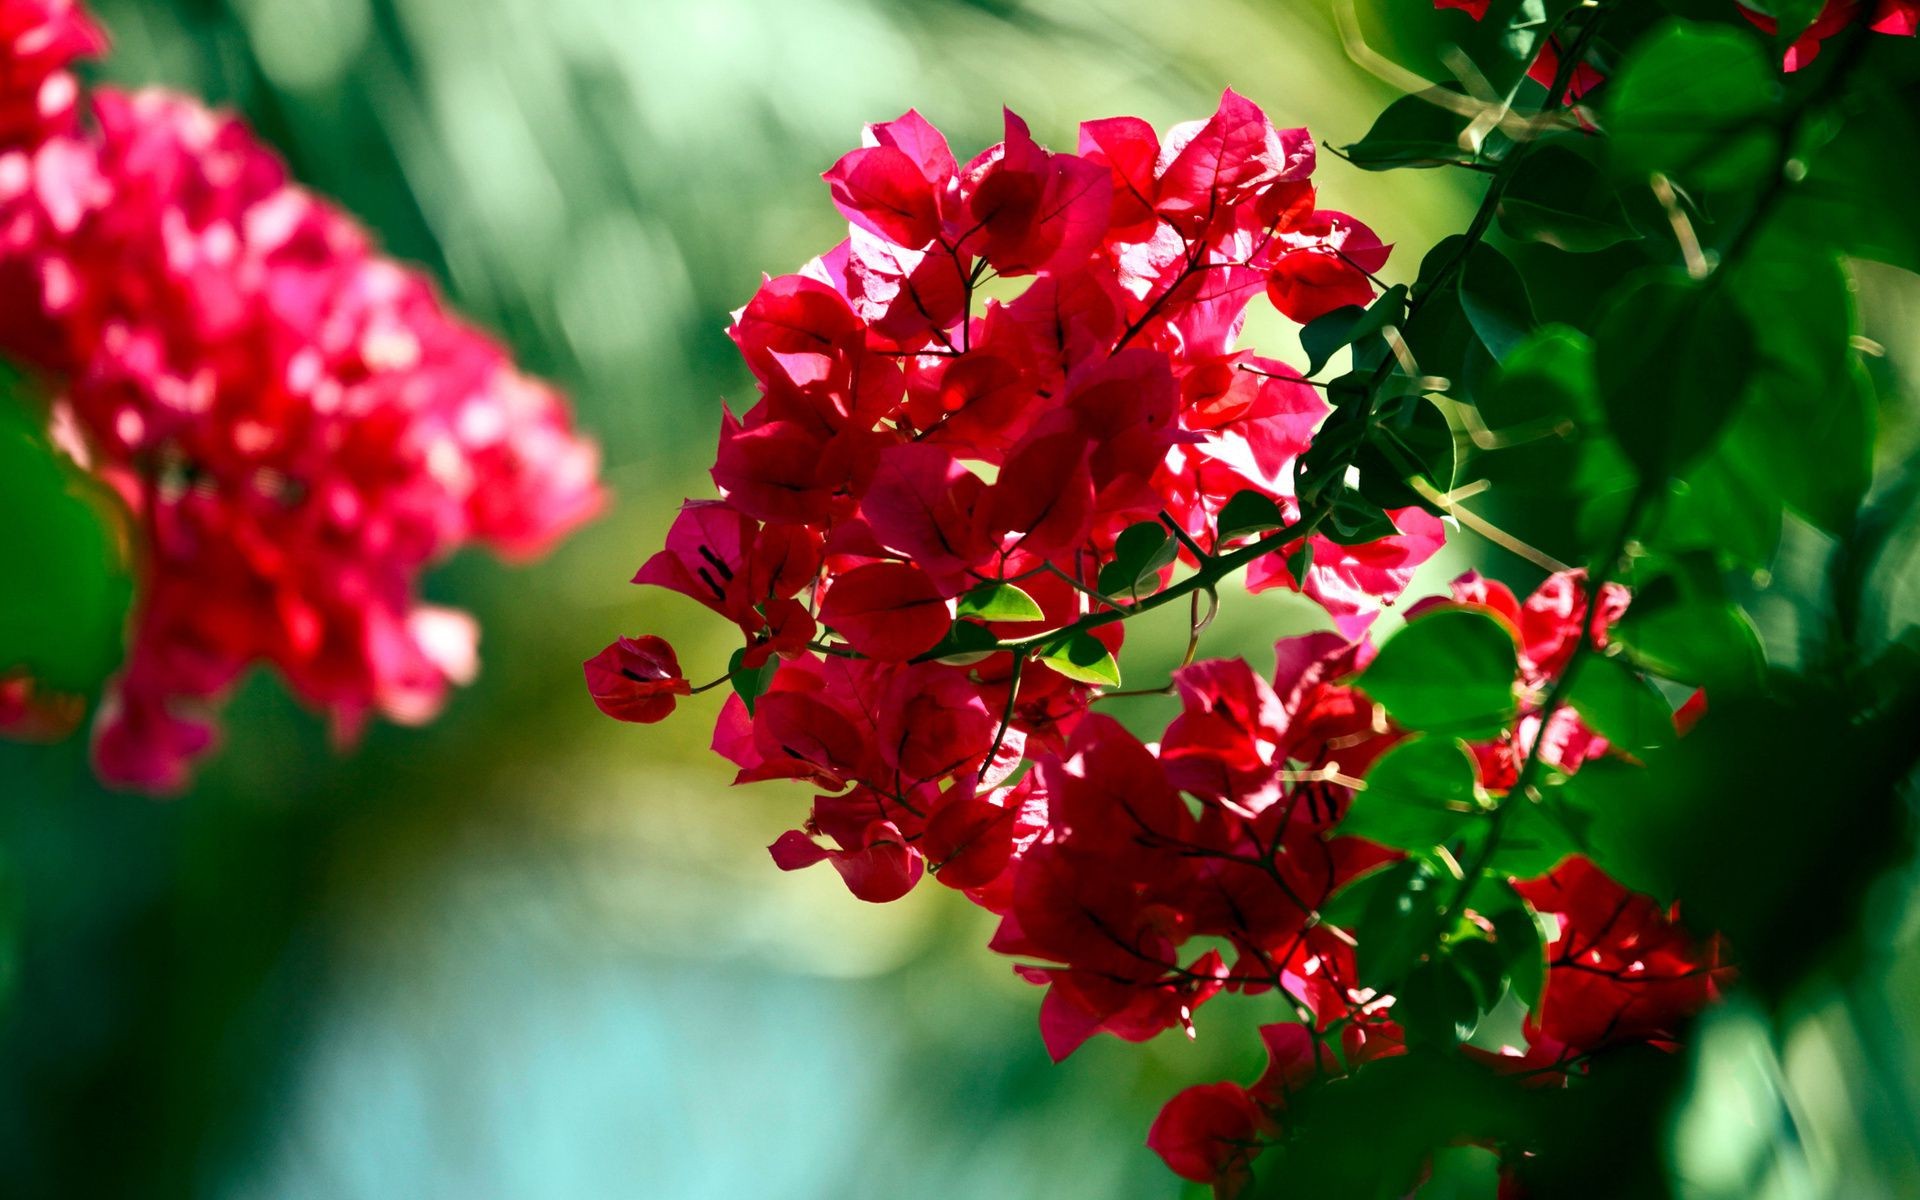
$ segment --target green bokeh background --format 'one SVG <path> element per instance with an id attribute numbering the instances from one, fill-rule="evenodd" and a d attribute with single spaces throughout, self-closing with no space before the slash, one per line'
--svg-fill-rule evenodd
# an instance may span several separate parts
<path id="1" fill-rule="evenodd" d="M 804 816 L 806 792 L 773 784 L 735 792 L 706 744 L 717 693 L 655 727 L 604 721 L 583 694 L 577 663 L 619 633 L 665 634 L 696 678 L 719 673 L 730 632 L 689 602 L 626 584 L 685 496 L 705 494 L 721 397 L 747 403 L 751 385 L 722 329 L 765 272 L 789 271 L 845 234 L 817 174 L 857 141 L 860 124 L 918 106 L 965 155 L 999 137 L 1002 103 L 1025 115 L 1042 141 L 1069 148 L 1079 119 L 1128 112 L 1165 125 L 1207 114 L 1227 84 L 1336 145 L 1357 138 L 1393 90 L 1352 64 L 1319 0 L 699 0 L 99 0 L 117 47 L 97 78 L 181 88 L 245 112 L 309 185 L 342 201 L 536 370 L 563 383 L 605 454 L 611 510 L 542 564 L 516 570 L 467 554 L 432 575 L 428 594 L 481 616 L 484 672 L 430 727 L 375 729 L 346 754 L 268 678 L 249 678 L 228 711 L 226 743 L 185 798 L 157 803 L 99 790 L 79 745 L 0 748 L 0 1194 L 244 1198 L 1170 1197 L 1182 1190 L 1142 1142 L 1157 1105 L 1184 1083 L 1257 1074 L 1259 1005 L 1223 999 L 1201 1013 L 1201 1035 L 1134 1047 L 1099 1038 L 1060 1067 L 1048 1064 L 1035 1029 L 1038 994 L 983 948 L 992 920 L 932 883 L 891 907 L 859 905 L 827 870 L 780 875 L 761 848 Z M 1733 1011 L 1709 1029 L 1711 1092 L 1682 1118 L 1683 1142 L 1721 1155 L 1689 1168 L 1707 1196 L 1736 1195 L 1917 1195 L 1904 1005 L 1920 992 L 1910 967 L 1811 1004 L 1804 1047 Z M 1354 212 L 1403 249 L 1389 274 L 1408 279 L 1426 246 L 1466 220 L 1472 182 L 1431 172 L 1365 176 L 1323 155 L 1322 204 Z M 1202 652 L 1251 653 L 1316 619 L 1284 598 L 1230 606 Z M 1796 1075 L 1805 1154 L 1780 1151 L 1780 1056 Z M 1407 28 L 1369 9 L 1370 39 L 1389 52 Z M 1128 667 L 1163 669 L 1170 641 L 1147 639 Z M 1252 328 L 1256 343 L 1292 352 L 1277 321 Z M 1889 306 L 1914 302 L 1905 277 L 1879 281 Z"/>

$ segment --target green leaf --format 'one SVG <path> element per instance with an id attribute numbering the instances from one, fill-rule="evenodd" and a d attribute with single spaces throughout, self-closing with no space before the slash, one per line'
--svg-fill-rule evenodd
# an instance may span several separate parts
<path id="1" fill-rule="evenodd" d="M 1511 261 L 1500 251 L 1483 242 L 1473 246 L 1460 272 L 1459 287 L 1461 307 L 1471 328 L 1496 361 L 1503 359 L 1525 340 L 1535 324 L 1530 300 L 1523 280 Z"/>
<path id="2" fill-rule="evenodd" d="M 734 651 L 729 661 L 728 672 L 730 684 L 743 701 L 749 715 L 754 713 L 757 701 L 771 683 L 778 666 L 778 657 L 770 656 L 760 667 L 748 668 L 743 665 L 745 648 Z"/>
<path id="3" fill-rule="evenodd" d="M 1223 543 L 1232 538 L 1284 528 L 1287 523 L 1283 514 L 1276 503 L 1264 493 L 1252 490 L 1243 490 L 1234 494 L 1222 508 L 1216 523 L 1218 541 Z"/>
<path id="4" fill-rule="evenodd" d="M 1637 587 L 1635 600 L 1610 635 L 1629 650 L 1638 665 L 1666 678 L 1715 690 L 1747 691 L 1756 686 L 1765 670 L 1765 658 L 1757 633 L 1745 613 L 1727 599 L 1724 585 L 1709 561 L 1679 560 Z"/>
<path id="5" fill-rule="evenodd" d="M 1506 987 L 1506 953 L 1483 937 L 1469 937 L 1452 943 L 1448 948 L 1448 957 L 1472 988 L 1477 1010 L 1483 1012 L 1490 1010 L 1500 999 Z"/>
<path id="6" fill-rule="evenodd" d="M 118 508 L 106 492 L 78 471 L 45 437 L 38 412 L 14 400 L 10 380 L 0 380 L 0 511 L 6 518 L 0 525 L 0 675 L 22 668 L 41 686 L 63 693 L 90 693 L 119 665 L 124 653 L 123 632 L 133 583 L 118 551 Z"/>
<path id="7" fill-rule="evenodd" d="M 1751 369 L 1754 339 L 1750 326 L 1724 288 L 1701 284 L 1678 272 L 1659 270 L 1640 275 L 1619 292 L 1599 321 L 1596 360 L 1602 399 L 1614 437 L 1645 480 L 1657 481 L 1683 468 L 1711 444 L 1740 404 Z"/>
<path id="8" fill-rule="evenodd" d="M 1566 326 L 1546 326 L 1522 343 L 1478 390 L 1474 401 L 1491 447 L 1478 452 L 1463 468 L 1464 477 L 1488 481 L 1493 487 L 1472 507 L 1526 542 L 1563 558 L 1577 559 L 1591 552 L 1587 531 L 1618 527 L 1614 507 L 1637 486 L 1637 474 L 1608 434 L 1599 399 L 1592 345 L 1585 336 Z"/>
<path id="9" fill-rule="evenodd" d="M 1775 19 L 1776 27 L 1773 37 L 1776 45 L 1783 51 L 1810 27 L 1826 6 L 1826 0 L 1753 0 L 1742 5 Z"/>
<path id="10" fill-rule="evenodd" d="M 1364 984 L 1388 991 L 1404 977 L 1410 968 L 1436 944 L 1441 925 L 1444 882 L 1423 859 L 1408 859 L 1387 868 L 1365 894 L 1365 906 L 1352 928 L 1357 944 L 1357 966 Z"/>
<path id="11" fill-rule="evenodd" d="M 1775 162 L 1777 134 L 1772 121 L 1779 94 L 1774 71 L 1757 36 L 1732 26 L 1696 24 L 1676 21 L 1645 37 L 1631 51 L 1605 90 L 1602 126 L 1607 129 L 1617 174 L 1638 184 L 1655 172 L 1669 173 L 1685 185 L 1710 189 L 1742 186 L 1762 176 Z"/>
<path id="12" fill-rule="evenodd" d="M 1455 435 L 1446 417 L 1435 404 L 1419 396 L 1408 396 L 1382 406 L 1353 462 L 1360 472 L 1360 494 L 1383 509 L 1421 506 L 1437 513 L 1445 511 L 1409 483 L 1416 477 L 1424 478 L 1435 492 L 1444 493 L 1453 488 L 1456 470 Z"/>
<path id="13" fill-rule="evenodd" d="M 1504 877 L 1486 876 L 1476 888 L 1471 906 L 1493 926 L 1496 945 L 1503 957 L 1503 972 L 1516 997 L 1532 1011 L 1538 1013 L 1544 988 L 1547 969 L 1546 943 L 1536 912 Z"/>
<path id="14" fill-rule="evenodd" d="M 1593 252 L 1640 237 L 1611 183 L 1584 156 L 1559 145 L 1543 145 L 1527 154 L 1514 169 L 1514 177 L 1500 201 L 1497 213 L 1502 230 L 1516 239 L 1536 241 L 1573 253 Z"/>
<path id="15" fill-rule="evenodd" d="M 1421 850 L 1450 841 L 1477 813 L 1477 766 L 1464 744 L 1456 739 L 1418 734 L 1397 744 L 1376 761 L 1366 775 L 1366 788 L 1356 795 L 1340 827 L 1340 833 L 1363 837 L 1394 849 Z"/>
<path id="16" fill-rule="evenodd" d="M 1012 583 L 997 581 L 980 585 L 961 596 L 957 602 L 957 617 L 997 622 L 1025 622 L 1043 620 L 1045 615 L 1037 602 L 1024 590 Z"/>
<path id="17" fill-rule="evenodd" d="M 1395 996 L 1394 1018 L 1403 1028 L 1409 1048 L 1449 1047 L 1471 1036 L 1480 1012 L 1475 989 L 1450 955 L 1431 958 L 1412 967 Z"/>
<path id="18" fill-rule="evenodd" d="M 1398 323 L 1404 319 L 1408 290 L 1406 285 L 1393 285 L 1365 309 L 1355 306 L 1344 306 L 1322 315 L 1301 328 L 1300 342 L 1309 359 L 1306 375 L 1310 377 L 1319 373 L 1336 352 L 1349 345 L 1362 342 L 1381 333 L 1388 325 Z"/>
<path id="19" fill-rule="evenodd" d="M 949 665 L 971 665 L 985 660 L 1000 651 L 998 637 L 984 626 L 967 621 L 955 621 L 941 642 L 928 652 L 930 659 Z"/>
<path id="20" fill-rule="evenodd" d="M 1048 648 L 1037 656 L 1037 660 L 1069 679 L 1096 686 L 1118 686 L 1121 680 L 1118 664 L 1106 646 L 1088 632 L 1082 631 L 1073 634 L 1065 643 Z"/>
<path id="21" fill-rule="evenodd" d="M 1659 691 L 1619 656 L 1591 656 L 1584 660 L 1567 693 L 1567 700 L 1584 722 L 1618 748 L 1638 755 L 1667 744 L 1674 738 L 1673 713 Z"/>
<path id="22" fill-rule="evenodd" d="M 1443 609 L 1415 617 L 1389 639 L 1355 683 L 1369 696 L 1383 705 L 1397 722 L 1408 728 L 1471 738 L 1492 736 L 1508 728 L 1517 710 L 1513 684 L 1517 669 L 1516 649 L 1508 629 L 1486 613 L 1465 609 Z"/>
<path id="23" fill-rule="evenodd" d="M 1871 478 L 1875 409 L 1871 386 L 1850 341 L 1858 328 L 1850 282 L 1835 248 L 1783 231 L 1769 231 L 1756 242 L 1753 253 L 1726 268 L 1733 273 L 1727 284 L 1754 329 L 1766 331 L 1757 344 L 1749 400 L 1735 418 L 1721 447 L 1725 470 L 1762 487 L 1819 527 L 1837 534 L 1848 530 Z"/>
<path id="24" fill-rule="evenodd" d="M 1148 595 L 1158 588 L 1160 570 L 1177 558 L 1178 546 L 1160 521 L 1143 521 L 1123 529 L 1115 541 L 1113 560 L 1100 569 L 1096 582 L 1099 590 L 1106 596 L 1141 595 L 1143 588 Z"/>
<path id="25" fill-rule="evenodd" d="M 1501 838 L 1489 863 L 1489 868 L 1502 874 L 1522 878 L 1532 878 L 1546 873 L 1579 849 L 1569 836 L 1561 821 L 1548 813 L 1543 806 L 1547 801 L 1536 803 L 1527 796 L 1510 796 L 1501 803 L 1509 809 L 1501 827 Z M 1559 797 L 1547 789 L 1544 793 L 1557 801 Z M 1562 814 L 1563 819 L 1575 819 L 1573 815 Z"/>
<path id="26" fill-rule="evenodd" d="M 1356 166 L 1375 171 L 1403 168 L 1433 167 L 1472 160 L 1473 154 L 1459 143 L 1468 122 L 1465 117 L 1421 95 L 1406 95 L 1390 104 L 1361 140 L 1343 148 L 1344 155 Z"/>

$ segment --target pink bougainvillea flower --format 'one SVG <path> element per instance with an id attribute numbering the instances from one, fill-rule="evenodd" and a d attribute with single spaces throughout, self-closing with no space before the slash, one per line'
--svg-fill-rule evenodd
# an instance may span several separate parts
<path id="1" fill-rule="evenodd" d="M 646 636 L 637 639 L 622 637 L 582 664 L 590 695 L 602 712 L 619 720 L 640 723 L 659 722 L 672 712 L 678 696 L 688 695 L 691 687 L 682 674 L 673 648 L 660 637 Z"/>
<path id="2" fill-rule="evenodd" d="M 127 654 L 96 719 L 96 767 L 107 782 L 166 792 L 185 785 L 193 760 L 215 742 L 213 711 L 232 682 L 256 662 L 273 667 L 302 701 L 328 714 L 344 740 L 375 715 L 412 723 L 427 719 L 474 670 L 477 631 L 470 619 L 419 602 L 419 578 L 431 564 L 476 541 L 515 559 L 540 553 L 598 508 L 596 450 L 574 433 L 563 399 L 518 373 L 499 345 L 449 315 L 426 279 L 380 256 L 352 220 L 291 182 L 283 164 L 238 121 L 168 93 L 100 90 L 77 101 L 66 62 L 103 44 L 97 29 L 69 2 L 7 0 L 0 11 L 0 302 L 8 312 L 0 348 L 55 382 L 61 444 L 112 486 L 137 519 L 140 577 Z"/>

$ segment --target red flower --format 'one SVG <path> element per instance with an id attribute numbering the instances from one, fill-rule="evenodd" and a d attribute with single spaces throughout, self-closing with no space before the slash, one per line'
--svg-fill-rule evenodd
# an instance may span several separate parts
<path id="1" fill-rule="evenodd" d="M 599 710 L 619 720 L 640 723 L 659 722 L 672 712 L 678 696 L 690 694 L 690 685 L 683 676 L 671 645 L 658 637 L 646 636 L 636 639 L 622 637 L 583 664 L 588 689 Z"/>

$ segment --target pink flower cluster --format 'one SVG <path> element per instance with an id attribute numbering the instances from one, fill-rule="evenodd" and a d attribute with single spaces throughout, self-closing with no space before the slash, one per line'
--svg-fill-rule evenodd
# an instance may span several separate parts
<path id="1" fill-rule="evenodd" d="M 1370 300 L 1387 249 L 1357 220 L 1315 206 L 1312 141 L 1229 91 L 1214 116 L 1159 135 L 1132 117 L 1085 123 L 1076 155 L 1046 151 L 1010 113 L 1004 140 L 963 165 L 917 113 L 878 125 L 825 175 L 851 236 L 798 274 L 767 280 L 730 328 L 760 388 L 757 404 L 723 419 L 713 476 L 721 498 L 688 501 L 634 581 L 684 594 L 738 626 L 743 642 L 727 674 L 696 689 L 662 638 L 623 637 L 583 664 L 591 696 L 613 718 L 658 722 L 687 694 L 733 679 L 712 743 L 746 782 L 796 779 L 817 790 L 809 819 L 769 847 L 782 870 L 828 863 L 861 900 L 893 901 L 929 874 L 1000 917 L 991 945 L 1046 991 L 1039 1024 L 1056 1059 L 1101 1031 L 1136 1042 L 1192 1023 L 1195 1010 L 1223 991 L 1284 999 L 1299 1023 L 1266 1031 L 1276 1066 L 1253 1088 L 1220 1083 L 1174 1098 L 1152 1141 L 1180 1174 L 1232 1186 L 1261 1140 L 1279 1128 L 1291 1086 L 1404 1048 L 1391 997 L 1365 988 L 1356 970 L 1354 934 L 1318 917 L 1329 896 L 1400 853 L 1342 831 L 1368 767 L 1407 737 L 1353 681 L 1374 655 L 1365 631 L 1442 542 L 1443 526 L 1422 509 L 1394 510 L 1385 536 L 1357 546 L 1322 532 L 1294 494 L 1295 469 L 1330 407 L 1294 369 L 1237 345 L 1248 305 L 1262 295 L 1295 322 Z M 1526 1048 L 1490 1059 L 1564 1077 L 1588 1052 L 1619 1039 L 1660 1040 L 1713 992 L 1717 955 L 1579 860 L 1567 860 L 1527 892 L 1561 923 L 1555 950 L 1580 980 L 1550 983 Z M 1337 630 L 1282 641 L 1271 680 L 1240 660 L 1197 662 L 1172 675 L 1183 712 L 1149 745 L 1091 706 L 1108 686 L 1123 627 L 1186 567 L 1199 572 L 1258 539 L 1245 558 L 1248 588 L 1294 588 L 1325 606 Z M 1475 576 L 1409 615 L 1469 605 L 1512 633 L 1523 703 L 1510 728 L 1472 748 L 1479 790 L 1511 789 L 1532 746 L 1563 773 L 1610 749 L 1570 713 L 1543 713 L 1544 694 L 1587 626 L 1586 590 L 1577 576 L 1557 576 L 1526 602 Z M 988 277 L 1031 279 L 1011 299 L 975 302 Z M 1595 628 L 1619 616 L 1625 592 L 1604 592 Z"/>
<path id="2" fill-rule="evenodd" d="M 428 565 L 473 540 L 514 556 L 536 554 L 593 512 L 599 501 L 596 450 L 573 432 L 565 402 L 547 386 L 519 375 L 500 346 L 451 316 L 424 278 L 382 257 L 352 219 L 290 182 L 284 165 L 238 121 L 166 92 L 93 91 L 79 112 L 66 62 L 102 41 L 82 12 L 51 0 L 3 0 L 0 35 L 12 37 L 4 73 L 11 112 L 38 118 L 13 124 L 0 164 L 0 349 L 54 381 L 56 440 L 113 486 L 132 512 L 140 587 L 127 658 L 96 725 L 95 766 L 108 782 L 155 791 L 177 790 L 214 737 L 208 709 L 251 664 L 269 663 L 347 739 L 373 714 L 408 723 L 427 719 L 475 669 L 476 627 L 466 614 L 421 603 L 417 579 Z"/>

